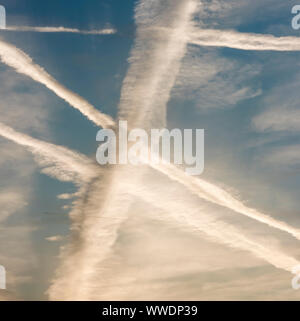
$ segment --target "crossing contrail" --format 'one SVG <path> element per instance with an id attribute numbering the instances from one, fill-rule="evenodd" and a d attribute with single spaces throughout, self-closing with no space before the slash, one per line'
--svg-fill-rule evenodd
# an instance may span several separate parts
<path id="1" fill-rule="evenodd" d="M 160 219 L 164 221 L 171 220 L 178 223 L 179 227 L 183 228 L 188 227 L 196 233 L 200 233 L 209 238 L 209 240 L 226 245 L 232 248 L 244 250 L 252 253 L 255 257 L 260 258 L 266 261 L 277 268 L 291 272 L 294 267 L 300 264 L 295 258 L 287 255 L 280 250 L 269 246 L 262 245 L 248 238 L 238 229 L 233 226 L 215 219 L 212 215 L 206 213 L 206 210 L 199 210 L 199 207 L 191 202 L 188 204 L 183 200 L 164 194 L 163 197 L 156 193 L 154 188 L 145 187 L 142 189 L 138 190 L 138 196 L 142 199 L 158 209 L 163 210 L 163 216 L 160 214 Z"/>
<path id="2" fill-rule="evenodd" d="M 178 0 L 166 2 L 168 10 L 161 10 L 162 1 L 157 0 L 147 1 L 141 0 L 136 11 L 137 31 L 137 39 L 129 61 L 130 67 L 122 88 L 119 118 L 128 120 L 130 128 L 141 127 L 147 129 L 157 126 L 165 125 L 167 104 L 180 66 L 180 61 L 185 54 L 188 43 L 195 43 L 199 40 L 193 33 L 192 18 L 197 6 L 193 0 L 183 2 Z M 126 168 L 108 169 L 102 180 L 95 178 L 79 199 L 77 205 L 72 212 L 74 236 L 73 241 L 62 253 L 63 260 L 56 277 L 53 281 L 49 293 L 51 299 L 96 299 L 98 294 L 94 292 L 97 280 L 101 279 L 101 265 L 109 256 L 117 238 L 120 226 L 128 217 L 127 213 L 132 202 L 132 196 L 127 188 L 131 181 L 140 182 L 139 174 Z M 164 174 L 173 180 L 182 184 L 190 191 L 202 198 L 215 204 L 220 205 L 274 227 L 287 232 L 299 239 L 299 231 L 256 210 L 246 206 L 222 188 L 200 179 L 188 176 L 184 172 L 172 165 L 154 164 L 149 163 L 150 167 Z M 296 265 L 298 261 L 283 254 L 277 250 L 272 251 L 248 239 L 237 230 L 231 228 L 225 224 L 213 224 L 207 220 L 196 224 L 191 218 L 186 217 L 189 226 L 203 231 L 204 227 L 211 228 L 209 236 L 232 247 L 243 249 L 251 252 L 258 257 L 263 258 L 276 267 L 290 271 L 291 266 Z M 282 45 L 269 41 L 263 49 L 260 42 L 250 37 L 248 48 L 258 48 L 252 50 L 273 50 L 267 48 L 282 48 Z M 132 194 L 139 195 L 138 187 L 135 183 Z M 110 120 L 110 126 L 114 126 L 114 121 Z M 180 222 L 180 217 L 172 217 Z"/>
<path id="3" fill-rule="evenodd" d="M 149 162 L 148 165 L 151 167 L 164 174 L 171 179 L 183 185 L 194 194 L 212 203 L 225 207 L 243 215 L 280 230 L 286 232 L 300 240 L 300 230 L 290 226 L 284 222 L 275 219 L 255 209 L 248 207 L 239 200 L 237 199 L 224 189 L 205 180 L 193 176 L 189 176 L 182 170 L 171 164 L 157 164 Z"/>
<path id="4" fill-rule="evenodd" d="M 81 211 L 75 214 L 78 234 L 69 247 L 65 248 L 64 259 L 58 271 L 62 275 L 53 281 L 49 291 L 50 299 L 71 300 L 94 300 L 106 298 L 106 293 L 100 290 L 105 282 L 102 273 L 101 265 L 110 255 L 114 244 L 118 236 L 118 230 L 126 217 L 132 196 L 137 197 L 157 209 L 161 214 L 154 211 L 153 218 L 158 218 L 164 222 L 177 222 L 178 227 L 217 243 L 233 248 L 249 252 L 279 269 L 291 272 L 293 267 L 300 264 L 296 259 L 284 253 L 279 249 L 272 246 L 260 244 L 244 235 L 242 231 L 230 225 L 215 219 L 212 215 L 200 210 L 198 205 L 180 198 L 164 193 L 163 197 L 156 193 L 158 186 L 143 186 L 136 184 L 139 179 L 135 168 L 122 168 L 118 167 L 104 176 L 104 181 L 96 180 L 93 186 L 86 193 L 89 197 L 88 206 L 82 202 L 83 196 L 79 201 L 79 206 L 74 208 L 75 212 Z M 73 285 L 80 284 L 80 289 Z"/>
<path id="5" fill-rule="evenodd" d="M 124 118 L 129 121 L 129 127 L 140 126 L 144 127 L 159 122 L 165 123 L 166 106 L 180 66 L 180 62 L 186 51 L 187 41 L 186 37 L 196 5 L 194 0 L 190 0 L 183 2 L 179 0 L 165 2 L 161 0 L 154 0 L 158 7 L 154 9 L 148 7 L 149 1 L 141 0 L 136 11 L 137 31 L 137 39 L 130 59 L 131 65 L 123 86 L 120 105 L 120 119 Z M 134 184 L 138 189 L 144 171 L 140 172 L 128 165 L 124 168 L 116 167 L 108 171 L 103 180 L 93 182 L 83 199 L 87 198 L 87 202 L 80 202 L 74 216 L 74 224 L 80 226 L 76 239 L 80 239 L 80 242 L 72 243 L 64 254 L 62 265 L 49 291 L 50 299 L 93 299 L 98 296 L 93 290 L 101 277 L 96 273 L 103 262 L 111 254 L 112 248 L 116 241 L 121 224 L 128 218 L 128 211 L 133 201 L 132 193 L 129 193 L 127 186 L 129 182 Z M 157 33 L 156 28 L 152 25 L 153 19 L 152 15 L 156 17 L 155 24 L 167 24 L 169 29 L 166 33 Z M 172 20 L 164 19 L 167 15 L 171 15 Z M 74 263 L 79 269 L 74 270 Z M 81 284 L 79 289 L 76 284 Z"/>

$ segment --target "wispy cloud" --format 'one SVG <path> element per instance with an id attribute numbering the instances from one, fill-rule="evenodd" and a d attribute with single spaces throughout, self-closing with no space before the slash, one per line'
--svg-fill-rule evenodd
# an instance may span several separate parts
<path id="1" fill-rule="evenodd" d="M 277 147 L 275 147 L 268 151 L 268 153 L 262 157 L 263 161 L 270 165 L 270 164 L 279 166 L 286 169 L 299 169 L 300 161 L 300 145 L 298 144 L 294 144 L 296 145 L 292 145 Z"/>
<path id="2" fill-rule="evenodd" d="M 289 272 L 299 263 L 296 259 L 283 253 L 281 250 L 264 245 L 248 238 L 238 229 L 226 223 L 216 220 L 211 213 L 207 214 L 206 211 L 202 211 L 199 215 L 199 207 L 189 203 L 187 206 L 186 202 L 176 198 L 176 203 L 174 199 L 168 199 L 167 195 L 162 199 L 150 190 L 144 188 L 140 195 L 145 200 L 163 210 L 167 216 L 167 218 L 177 222 L 179 226 L 183 227 L 186 225 L 190 227 L 195 233 L 203 233 L 211 240 L 228 246 L 234 248 L 245 250 L 250 252 L 257 257 L 265 260 L 277 268 L 283 269 Z M 160 217 L 165 221 L 166 217 Z"/>
<path id="3" fill-rule="evenodd" d="M 272 133 L 276 132 L 279 133 L 292 134 L 300 131 L 299 89 L 300 81 L 298 75 L 294 76 L 291 76 L 287 82 L 276 86 L 271 90 L 265 94 L 262 103 L 263 110 L 257 115 L 252 118 L 252 126 L 255 131 L 262 133 Z"/>
<path id="4" fill-rule="evenodd" d="M 0 122 L 0 135 L 18 144 L 26 147 L 38 157 L 37 160 L 39 164 L 43 168 L 43 172 L 62 181 L 73 181 L 81 183 L 82 182 L 91 180 L 96 175 L 99 168 L 95 166 L 92 162 L 84 156 L 74 152 L 64 147 L 55 145 L 35 139 L 25 134 L 20 133 Z"/>
<path id="5" fill-rule="evenodd" d="M 23 208 L 26 204 L 23 193 L 20 192 L 22 191 L 12 190 L 7 189 L 1 192 L 0 190 L 0 203 L 1 211 L 0 220 L 0 224 L 3 222 L 10 216 L 18 210 Z"/>
<path id="6" fill-rule="evenodd" d="M 300 132 L 300 110 L 292 107 L 293 108 L 282 106 L 281 108 L 277 108 L 273 106 L 274 107 L 270 108 L 257 116 L 251 121 L 255 130 L 259 132 Z"/>
<path id="7" fill-rule="evenodd" d="M 172 98 L 179 101 L 189 101 L 199 109 L 207 111 L 218 109 L 232 108 L 240 101 L 258 96 L 262 93 L 258 84 L 254 82 L 261 70 L 259 64 L 243 64 L 233 59 L 221 57 L 217 50 L 189 46 L 188 52 L 184 59 L 174 88 L 172 92 Z"/>

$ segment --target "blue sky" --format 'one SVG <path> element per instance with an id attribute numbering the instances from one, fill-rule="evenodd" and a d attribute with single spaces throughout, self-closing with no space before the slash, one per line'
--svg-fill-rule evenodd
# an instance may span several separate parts
<path id="1" fill-rule="evenodd" d="M 201 178 L 220 186 L 249 206 L 287 223 L 295 228 L 300 228 L 299 204 L 300 172 L 300 153 L 299 134 L 300 130 L 299 93 L 299 51 L 244 50 L 188 44 L 168 102 L 168 128 L 205 128 L 205 171 Z M 280 270 L 244 251 L 231 248 L 190 232 L 182 226 L 178 227 L 153 219 L 152 212 L 161 213 L 156 206 L 149 207 L 137 198 L 131 207 L 128 219 L 123 223 L 111 255 L 103 264 L 109 271 L 104 273 L 108 298 L 194 299 L 299 299 L 299 292 L 292 290 L 290 284 L 292 274 Z M 8 26 L 63 27 L 84 30 L 115 28 L 117 33 L 109 35 L 0 31 L 0 39 L 21 49 L 60 83 L 85 99 L 102 112 L 116 118 L 124 80 L 132 63 L 128 60 L 135 45 L 136 29 L 134 11 L 137 1 L 107 0 L 73 1 L 1 0 L 0 4 L 6 6 Z M 0 138 L 0 196 L 10 215 L 1 223 L 0 262 L 8 270 L 8 296 L 23 299 L 48 299 L 46 292 L 61 262 L 58 258 L 61 245 L 68 244 L 71 222 L 68 216 L 70 202 L 56 198 L 60 194 L 77 192 L 75 184 L 60 182 L 41 173 L 30 153 L 16 144 Z M 75 150 L 95 160 L 97 127 L 43 85 L 1 63 L 0 68 L 0 121 L 19 131 L 45 141 Z M 198 29 L 235 30 L 239 32 L 299 37 L 298 32 L 291 28 L 291 9 L 295 1 L 199 1 L 202 5 L 195 15 L 194 22 Z M 161 193 L 175 192 L 170 198 L 176 203 L 176 195 L 203 212 L 238 228 L 249 237 L 259 243 L 269 245 L 300 260 L 296 239 L 285 233 L 240 215 L 229 209 L 212 205 L 189 194 L 183 187 L 155 174 L 142 183 L 151 185 Z M 165 12 L 172 3 L 152 0 Z M 53 236 L 60 236 L 55 242 L 48 239 Z M 150 263 L 148 256 L 154 257 Z"/>

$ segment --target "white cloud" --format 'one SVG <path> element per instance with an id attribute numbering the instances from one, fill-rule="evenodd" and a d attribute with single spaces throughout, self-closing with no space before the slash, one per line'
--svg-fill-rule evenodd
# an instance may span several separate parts
<path id="1" fill-rule="evenodd" d="M 11 191 L 7 189 L 3 191 L 0 191 L 0 206 L 1 210 L 0 217 L 0 223 L 5 221 L 9 216 L 18 210 L 23 208 L 26 204 L 23 193 L 20 191 Z"/>
<path id="2" fill-rule="evenodd" d="M 299 109 L 282 106 L 281 108 L 270 108 L 264 112 L 257 116 L 252 120 L 253 127 L 259 132 L 300 132 L 300 111 Z"/>
<path id="3" fill-rule="evenodd" d="M 217 50 L 212 50 L 190 47 L 188 55 L 184 58 L 180 73 L 173 91 L 173 97 L 178 100 L 191 101 L 197 101 L 197 107 L 203 110 L 231 108 L 241 100 L 252 98 L 262 93 L 258 86 L 253 84 L 253 80 L 260 73 L 260 65 L 250 64 L 245 65 L 233 59 L 224 58 L 219 55 Z"/>
<path id="4" fill-rule="evenodd" d="M 300 165 L 300 145 L 295 144 L 297 145 L 292 145 L 274 148 L 266 155 L 263 158 L 264 161 L 270 164 L 276 165 L 283 166 L 287 169 L 290 168 L 295 168 L 295 166 Z"/>
<path id="5" fill-rule="evenodd" d="M 1 70 L 0 77 L 1 86 L 0 87 L 0 119 L 1 121 L 21 130 L 29 130 L 42 134 L 49 134 L 47 127 L 45 125 L 51 114 L 51 109 L 49 110 L 47 103 L 49 96 L 46 94 L 41 92 L 36 84 L 29 84 L 24 77 L 17 74 L 13 71 L 5 70 Z"/>
<path id="6" fill-rule="evenodd" d="M 291 78 L 287 83 L 278 85 L 266 94 L 262 102 L 264 109 L 262 112 L 253 118 L 252 123 L 253 128 L 258 132 L 281 132 L 292 133 L 300 131 L 300 108 L 299 110 L 300 102 L 299 88 L 300 82 L 300 78 L 297 76 Z"/>
<path id="7" fill-rule="evenodd" d="M 8 274 L 7 285 L 9 298 L 20 299 L 20 286 L 24 283 L 32 282 L 31 275 L 32 271 L 36 266 L 36 256 L 33 250 L 31 240 L 32 234 L 36 227 L 30 222 L 27 210 L 33 198 L 34 192 L 33 176 L 36 169 L 31 156 L 22 148 L 12 143 L 0 138 L 0 205 L 2 209 L 0 217 L 0 264 L 5 266 Z M 23 77 L 5 69 L 1 66 L 0 80 L 1 84 L 0 93 L 0 120 L 15 127 L 25 131 L 32 131 L 37 134 L 42 135 L 50 134 L 46 123 L 51 118 L 47 108 L 48 96 L 38 90 L 38 86 L 28 84 Z"/>
<path id="8" fill-rule="evenodd" d="M 59 235 L 54 235 L 56 236 L 46 237 L 45 239 L 50 242 L 58 242 L 62 240 L 63 240 L 63 236 Z"/>

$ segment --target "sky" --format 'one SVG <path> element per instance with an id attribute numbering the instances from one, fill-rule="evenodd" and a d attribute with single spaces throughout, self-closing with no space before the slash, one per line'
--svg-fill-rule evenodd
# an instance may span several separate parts
<path id="1" fill-rule="evenodd" d="M 300 78 L 298 72 L 300 49 L 299 31 L 291 28 L 293 1 L 199 0 L 105 0 L 75 1 L 1 0 L 7 15 L 7 30 L 0 30 L 0 262 L 7 270 L 7 291 L 0 290 L 0 300 L 292 300 L 299 300 L 300 292 L 291 288 L 292 270 L 300 261 L 298 246 L 300 238 L 299 190 L 300 186 L 300 112 L 298 107 Z M 118 119 L 127 120 L 132 128 L 205 129 L 205 169 L 202 175 L 195 177 L 184 176 L 180 168 L 157 166 L 119 166 L 104 168 L 96 163 L 96 135 L 100 127 L 112 127 Z M 48 32 L 43 27 L 67 27 Z"/>

